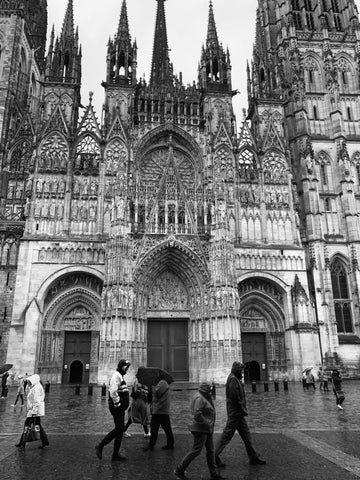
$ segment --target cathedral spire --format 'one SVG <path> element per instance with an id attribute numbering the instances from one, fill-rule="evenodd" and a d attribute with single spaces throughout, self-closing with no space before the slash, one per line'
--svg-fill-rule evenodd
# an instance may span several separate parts
<path id="1" fill-rule="evenodd" d="M 171 65 L 168 52 L 169 52 L 167 36 L 165 9 L 164 4 L 166 0 L 157 0 L 158 4 L 157 9 L 155 30 L 153 52 L 151 72 L 150 84 L 155 85 L 172 85 L 172 65 Z"/>
<path id="2" fill-rule="evenodd" d="M 117 37 L 120 38 L 124 38 L 130 40 L 129 26 L 128 22 L 127 7 L 126 0 L 123 0 L 122 4 L 121 11 L 118 28 Z"/>
<path id="3" fill-rule="evenodd" d="M 132 44 L 129 26 L 126 0 L 123 0 L 122 3 L 118 29 L 116 34 L 113 40 L 109 39 L 108 45 L 107 62 L 107 78 L 106 83 L 109 84 L 134 85 L 136 81 L 136 64 L 137 50 L 136 43 Z"/>
<path id="4" fill-rule="evenodd" d="M 67 7 L 60 36 L 56 39 L 54 47 L 54 34 L 52 29 L 48 55 L 47 56 L 45 78 L 51 81 L 79 84 L 81 81 L 81 46 L 79 49 L 79 40 L 78 29 L 75 30 L 74 25 L 73 4 L 73 0 L 68 0 Z"/>
<path id="5" fill-rule="evenodd" d="M 67 38 L 73 38 L 74 36 L 74 27 L 73 6 L 73 0 L 68 0 L 67 10 L 66 11 L 63 24 L 61 35 L 61 40 L 63 40 Z"/>
<path id="6" fill-rule="evenodd" d="M 214 91 L 231 91 L 231 68 L 229 51 L 225 52 L 218 38 L 212 1 L 210 0 L 209 5 L 208 24 L 206 46 L 202 48 L 202 53 L 199 72 L 199 82 L 202 87 Z"/>
<path id="7" fill-rule="evenodd" d="M 208 29 L 207 36 L 207 40 L 206 44 L 207 48 L 215 47 L 219 47 L 219 43 L 217 33 L 216 26 L 213 9 L 212 1 L 210 0 L 209 9 Z"/>

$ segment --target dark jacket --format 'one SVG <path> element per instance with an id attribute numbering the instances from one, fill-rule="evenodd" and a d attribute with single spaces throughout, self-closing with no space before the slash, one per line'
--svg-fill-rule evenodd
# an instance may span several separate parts
<path id="1" fill-rule="evenodd" d="M 211 397 L 211 387 L 209 384 L 209 389 L 205 389 L 200 387 L 198 392 L 194 396 L 191 403 L 191 409 L 193 416 L 193 421 L 190 427 L 190 431 L 192 432 L 213 433 L 215 421 L 215 409 Z"/>
<path id="2" fill-rule="evenodd" d="M 232 371 L 228 377 L 226 385 L 226 404 L 228 416 L 247 416 L 245 391 L 242 383 L 238 376 Z"/>
<path id="3" fill-rule="evenodd" d="M 153 414 L 170 415 L 170 389 L 168 383 L 162 378 L 156 385 L 152 387 L 151 413 Z"/>

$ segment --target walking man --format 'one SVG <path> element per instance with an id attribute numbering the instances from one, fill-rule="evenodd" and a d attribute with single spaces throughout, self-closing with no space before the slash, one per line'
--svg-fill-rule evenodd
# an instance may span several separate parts
<path id="1" fill-rule="evenodd" d="M 129 392 L 124 377 L 130 366 L 130 364 L 127 360 L 121 359 L 118 364 L 117 369 L 113 374 L 110 381 L 109 392 L 109 410 L 113 417 L 115 428 L 108 433 L 95 447 L 96 454 L 99 459 L 102 459 L 102 453 L 104 446 L 114 440 L 113 452 L 112 457 L 112 461 L 125 461 L 127 458 L 119 453 L 124 431 L 124 426 L 125 412 L 129 405 Z"/>
<path id="2" fill-rule="evenodd" d="M 242 363 L 236 361 L 233 363 L 231 372 L 227 379 L 226 388 L 226 392 L 227 422 L 220 439 L 215 450 L 215 458 L 216 464 L 219 468 L 223 468 L 227 465 L 220 460 L 220 455 L 231 440 L 236 430 L 237 430 L 245 445 L 249 460 L 251 465 L 264 465 L 266 462 L 260 459 L 253 447 L 249 428 L 245 418 L 248 414 L 246 408 L 245 390 L 241 381 L 244 367 Z"/>
<path id="3" fill-rule="evenodd" d="M 175 476 L 180 479 L 186 479 L 185 471 L 188 466 L 201 452 L 205 444 L 206 452 L 207 462 L 211 477 L 211 480 L 221 480 L 225 478 L 218 474 L 216 470 L 213 439 L 213 434 L 215 419 L 215 409 L 211 395 L 212 383 L 203 382 L 200 386 L 198 391 L 194 396 L 191 405 L 191 409 L 193 416 L 193 422 L 189 428 L 193 436 L 193 448 L 183 459 L 179 464 L 174 471 Z"/>

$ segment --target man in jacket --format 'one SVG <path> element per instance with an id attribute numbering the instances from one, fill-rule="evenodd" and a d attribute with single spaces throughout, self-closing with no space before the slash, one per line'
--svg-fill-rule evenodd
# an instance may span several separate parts
<path id="1" fill-rule="evenodd" d="M 249 460 L 251 465 L 264 465 L 266 462 L 260 459 L 253 447 L 251 439 L 250 431 L 245 418 L 248 414 L 246 408 L 246 401 L 244 388 L 241 381 L 244 365 L 239 362 L 233 362 L 232 369 L 226 384 L 226 403 L 228 419 L 220 439 L 215 450 L 215 457 L 216 465 L 220 468 L 224 468 L 225 464 L 221 461 L 219 456 L 231 440 L 236 430 L 237 430 L 245 445 Z"/>
<path id="2" fill-rule="evenodd" d="M 205 382 L 200 385 L 199 390 L 194 396 L 191 405 L 191 410 L 193 417 L 193 421 L 190 426 L 190 430 L 193 436 L 193 448 L 183 459 L 179 464 L 174 471 L 175 477 L 182 479 L 186 479 L 185 471 L 188 466 L 201 452 L 205 444 L 207 458 L 207 462 L 212 480 L 220 480 L 224 478 L 217 473 L 216 469 L 214 453 L 213 435 L 215 420 L 215 410 L 211 395 L 212 384 Z"/>
<path id="3" fill-rule="evenodd" d="M 117 369 L 113 374 L 110 381 L 109 392 L 109 410 L 113 417 L 115 428 L 108 433 L 95 447 L 96 454 L 99 459 L 102 459 L 102 453 L 104 446 L 114 440 L 113 452 L 112 457 L 112 461 L 123 461 L 127 458 L 119 453 L 124 432 L 125 418 L 125 412 L 129 405 L 129 392 L 124 377 L 130 367 L 130 363 L 126 359 L 121 359 L 118 364 Z"/>
<path id="4" fill-rule="evenodd" d="M 163 377 L 159 376 L 155 385 L 152 386 L 149 400 L 151 401 L 150 405 L 151 417 L 150 430 L 151 432 L 149 444 L 143 451 L 153 450 L 157 440 L 159 428 L 161 425 L 166 435 L 167 443 L 161 448 L 164 450 L 170 450 L 174 449 L 174 438 L 171 426 L 170 417 L 170 390 L 169 385 Z"/>

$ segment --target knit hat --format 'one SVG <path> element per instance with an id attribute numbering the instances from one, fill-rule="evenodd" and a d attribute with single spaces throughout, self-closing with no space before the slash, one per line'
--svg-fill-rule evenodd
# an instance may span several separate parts
<path id="1" fill-rule="evenodd" d="M 212 387 L 211 383 L 207 382 L 202 382 L 199 386 L 199 392 L 203 394 L 208 395 L 211 393 L 211 389 Z"/>

